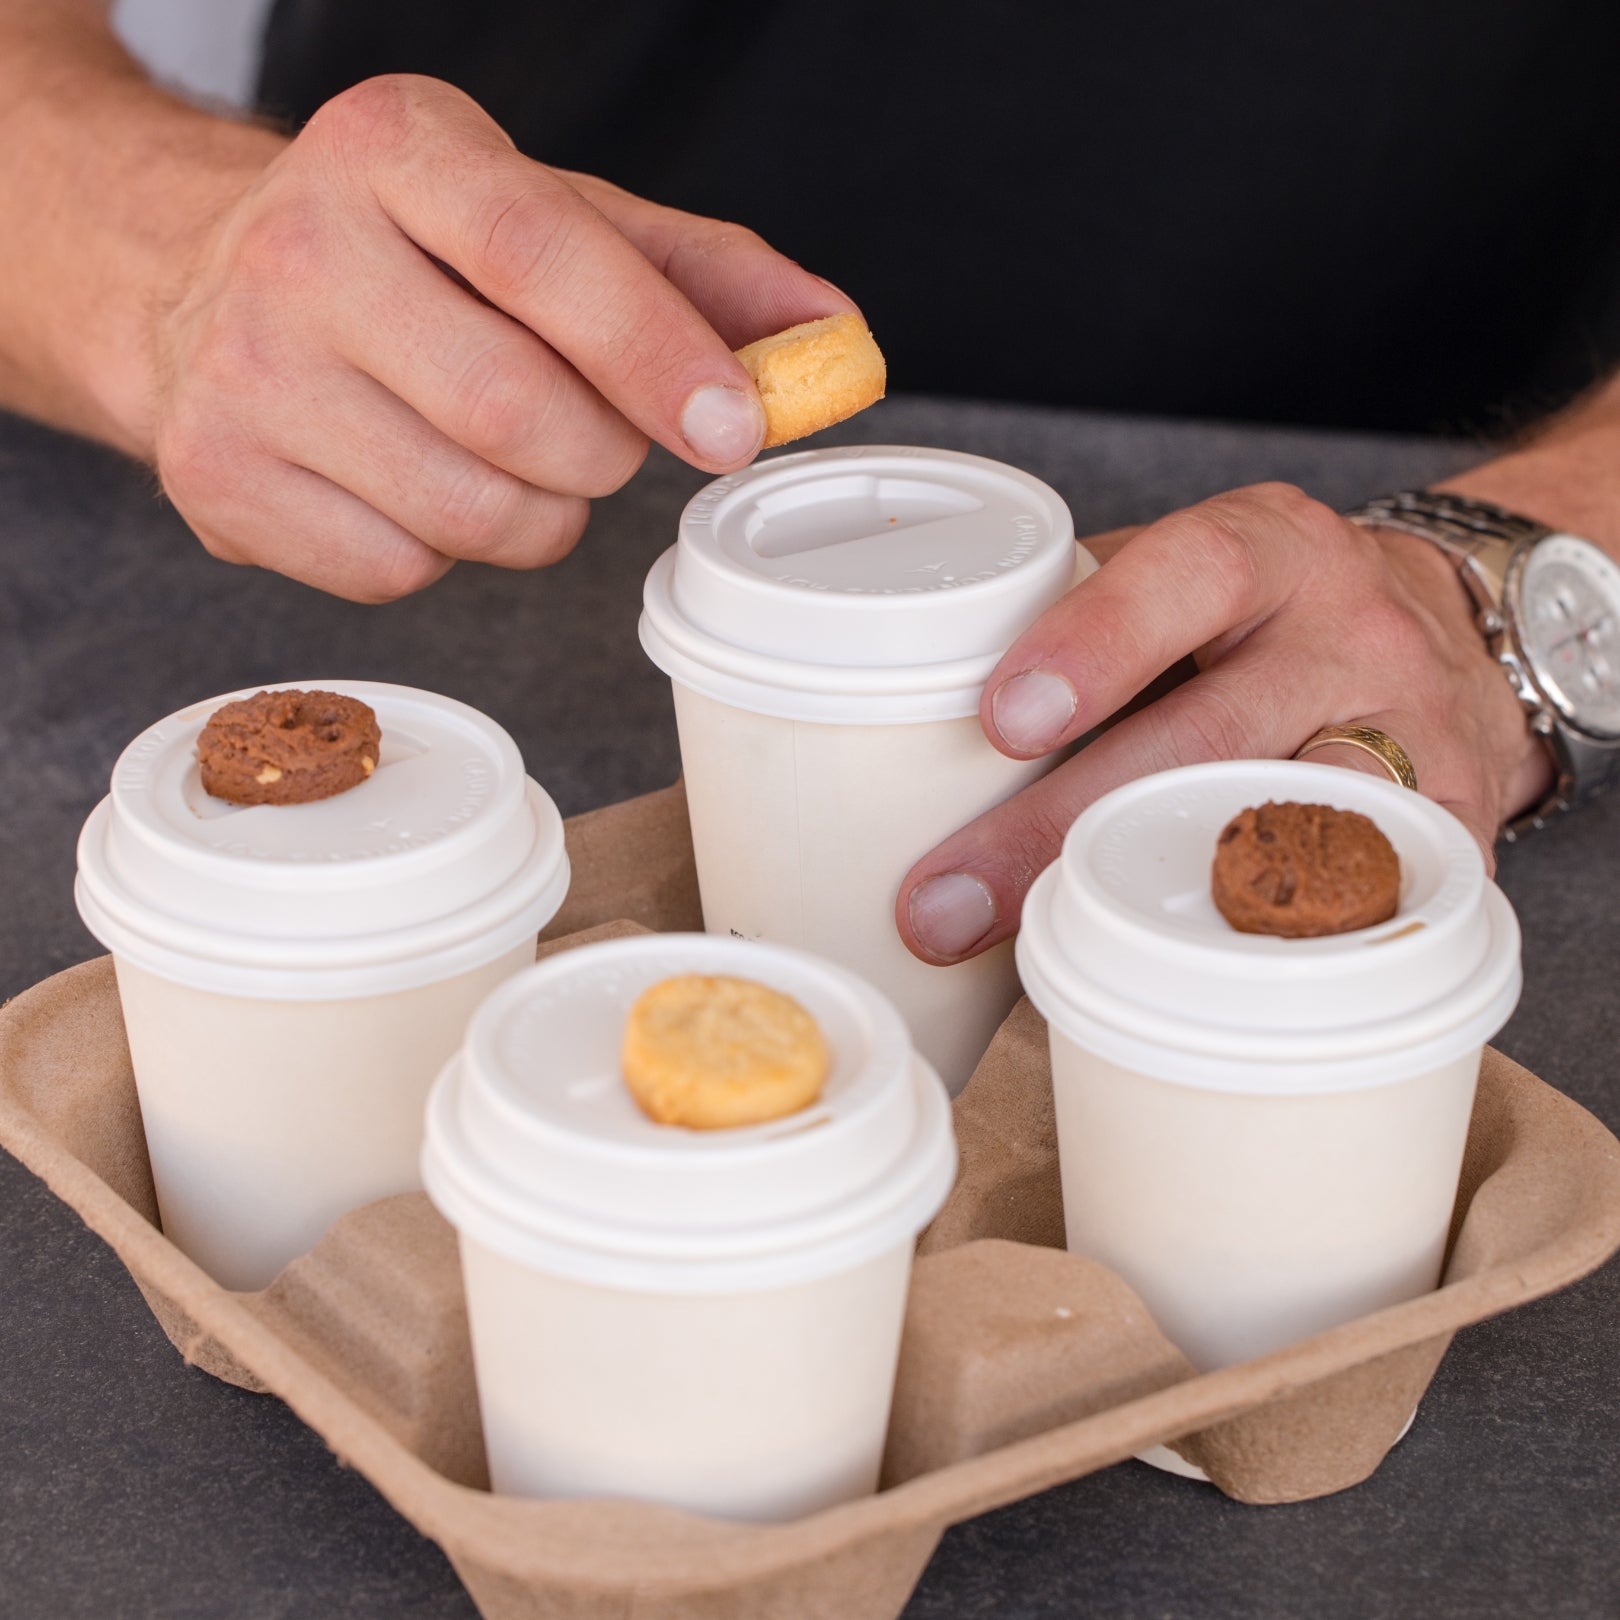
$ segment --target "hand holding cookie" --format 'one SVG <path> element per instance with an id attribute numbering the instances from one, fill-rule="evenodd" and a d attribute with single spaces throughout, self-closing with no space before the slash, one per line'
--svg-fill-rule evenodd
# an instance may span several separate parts
<path id="1" fill-rule="evenodd" d="M 129 372 L 131 409 L 118 441 L 157 466 L 166 494 L 215 556 L 273 569 L 358 601 L 386 601 L 431 584 L 460 558 L 525 569 L 558 561 L 582 535 L 592 500 L 618 490 L 638 469 L 651 439 L 712 474 L 738 469 L 758 453 L 766 417 L 735 346 L 760 333 L 848 310 L 849 300 L 742 227 L 659 206 L 599 179 L 531 162 L 462 91 L 423 76 L 384 75 L 351 87 L 324 104 L 284 148 L 266 130 L 223 180 L 199 159 L 207 202 L 178 229 L 158 220 L 153 240 L 185 241 L 187 263 L 162 265 L 162 287 L 141 301 L 143 331 L 109 370 Z M 135 358 L 151 350 L 151 376 Z"/>

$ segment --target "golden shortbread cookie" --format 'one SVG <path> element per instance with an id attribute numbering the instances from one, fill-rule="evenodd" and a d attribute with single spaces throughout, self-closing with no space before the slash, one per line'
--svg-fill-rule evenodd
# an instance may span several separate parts
<path id="1" fill-rule="evenodd" d="M 862 319 L 851 312 L 800 324 L 735 351 L 757 386 L 766 416 L 765 448 L 781 445 L 839 422 L 883 398 L 887 372 L 882 354 Z"/>
<path id="2" fill-rule="evenodd" d="M 815 1020 L 797 1001 L 760 983 L 732 976 L 686 974 L 661 981 L 643 992 L 629 1012 L 622 1049 L 622 1074 L 639 1108 L 656 1122 L 698 1129 L 723 1128 L 761 1123 L 806 1108 L 819 1097 L 830 1067 L 827 1047 Z"/>

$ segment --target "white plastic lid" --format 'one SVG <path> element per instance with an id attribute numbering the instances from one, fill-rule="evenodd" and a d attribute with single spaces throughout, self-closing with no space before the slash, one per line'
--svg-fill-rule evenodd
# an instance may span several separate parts
<path id="1" fill-rule="evenodd" d="M 486 1247 L 539 1270 L 608 1287 L 672 1293 L 736 1292 L 783 1286 L 852 1267 L 914 1237 L 942 1205 L 954 1177 L 956 1157 L 947 1094 L 934 1072 L 917 1056 L 895 1007 L 864 981 L 832 963 L 785 947 L 708 935 L 678 934 L 625 938 L 560 953 L 500 986 L 473 1016 L 462 1052 L 445 1068 L 429 1099 L 423 1159 L 424 1184 L 437 1207 L 460 1231 Z M 643 989 L 668 976 L 692 972 L 745 976 L 791 994 L 816 1018 L 833 1056 L 831 1075 L 817 1104 L 776 1121 L 749 1127 L 699 1131 L 655 1123 L 639 1111 L 620 1075 L 620 1047 L 628 1011 Z"/>
<path id="2" fill-rule="evenodd" d="M 1024 986 L 1042 1014 L 1078 1044 L 1124 1067 L 1193 1085 L 1242 1092 L 1308 1092 L 1352 1089 L 1426 1072 L 1484 1043 L 1506 1022 L 1521 984 L 1518 926 L 1504 895 L 1486 878 L 1478 846 L 1459 821 L 1432 801 L 1378 777 L 1318 764 L 1271 760 L 1218 762 L 1161 772 L 1114 790 L 1089 807 L 1069 830 L 1060 857 L 1037 880 L 1025 902 L 1016 958 Z M 1219 831 L 1240 810 L 1269 801 L 1324 804 L 1362 813 L 1374 821 L 1397 851 L 1403 879 L 1397 915 L 1385 923 L 1345 934 L 1301 940 L 1238 933 L 1219 915 L 1211 895 L 1211 869 Z"/>
<path id="3" fill-rule="evenodd" d="M 984 682 L 1008 645 L 1096 562 L 1074 542 L 1072 517 L 1056 491 L 1028 474 L 988 459 L 950 451 L 897 447 L 807 451 L 771 459 L 709 485 L 684 509 L 677 545 L 657 561 L 647 579 L 640 633 L 647 655 L 673 679 L 735 707 L 788 718 L 849 723 L 882 723 L 975 715 Z"/>
<path id="4" fill-rule="evenodd" d="M 165 719 L 135 738 L 114 766 L 110 795 L 94 809 L 79 840 L 76 897 L 85 924 L 109 950 L 155 973 L 200 988 L 257 998 L 339 999 L 415 987 L 484 965 L 537 931 L 558 910 L 570 880 L 561 819 L 548 795 L 526 778 L 516 745 L 504 730 L 476 710 L 441 695 L 378 683 L 310 679 L 270 689 L 329 690 L 363 699 L 376 711 L 382 738 L 377 768 L 363 784 L 330 798 L 301 805 L 235 806 L 205 793 L 195 755 L 199 733 L 216 709 L 259 688 L 207 699 Z"/>

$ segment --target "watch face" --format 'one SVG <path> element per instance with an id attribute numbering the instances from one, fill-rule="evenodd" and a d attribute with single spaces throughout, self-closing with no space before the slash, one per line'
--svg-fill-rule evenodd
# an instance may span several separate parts
<path id="1" fill-rule="evenodd" d="M 1620 737 L 1620 566 L 1592 544 L 1571 536 L 1553 534 L 1533 546 L 1525 557 L 1514 606 L 1518 638 L 1536 682 L 1559 711 L 1581 729 L 1605 738 Z"/>

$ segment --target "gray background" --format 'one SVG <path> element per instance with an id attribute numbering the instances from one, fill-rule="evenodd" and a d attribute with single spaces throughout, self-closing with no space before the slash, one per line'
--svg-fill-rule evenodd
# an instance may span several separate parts
<path id="1" fill-rule="evenodd" d="M 0 997 L 97 952 L 71 906 L 74 840 L 123 743 L 160 715 L 197 698 L 270 679 L 379 678 L 437 688 L 500 719 L 567 814 L 666 784 L 678 764 L 667 689 L 634 640 L 641 579 L 701 476 L 662 455 L 598 513 L 576 557 L 534 576 L 463 567 L 421 598 L 365 609 L 207 558 L 140 471 L 92 447 L 0 417 Z M 1615 1523 L 1620 1484 L 1620 1269 L 1613 1265 L 1564 1293 L 1463 1333 L 1445 1361 L 1412 1432 L 1366 1485 L 1317 1503 L 1257 1510 L 1130 1462 L 950 1531 L 907 1610 L 908 1617 L 1191 1617 L 1620 1615 Z M 0 1153 L 0 1616 L 471 1616 L 449 1565 L 274 1399 L 244 1394 L 181 1364 L 112 1254 L 15 1162 Z M 826 440 L 936 444 L 994 455 L 1043 475 L 1071 502 L 1081 533 L 1141 519 L 1234 483 L 1283 476 L 1336 503 L 1437 475 L 1474 455 L 1466 445 L 1097 417 L 895 398 Z M 1503 855 L 1501 879 L 1525 923 L 1526 998 L 1498 1045 L 1620 1127 L 1615 978 L 1620 956 L 1620 801 L 1596 806 Z"/>

